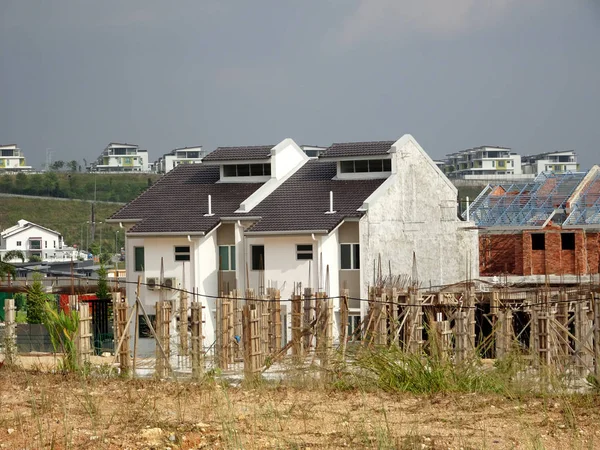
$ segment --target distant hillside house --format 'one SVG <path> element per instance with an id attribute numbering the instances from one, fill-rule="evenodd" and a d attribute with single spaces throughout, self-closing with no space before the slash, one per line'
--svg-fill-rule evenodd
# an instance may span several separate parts
<path id="1" fill-rule="evenodd" d="M 522 174 L 521 167 L 521 156 L 512 152 L 510 148 L 493 146 L 482 146 L 460 151 L 447 155 L 443 168 L 444 173 L 451 178 L 482 179 L 488 179 L 518 176 Z"/>
<path id="2" fill-rule="evenodd" d="M 33 256 L 37 256 L 43 261 L 53 262 L 54 261 L 64 261 L 77 260 L 78 254 L 77 250 L 71 247 L 67 247 L 64 243 L 62 235 L 58 232 L 34 223 L 24 220 L 19 220 L 17 225 L 6 229 L 0 233 L 0 254 L 3 260 L 7 252 L 14 251 L 21 251 L 27 262 Z M 18 258 L 10 260 L 10 262 L 21 262 Z"/>
<path id="3" fill-rule="evenodd" d="M 153 289 L 163 272 L 165 284 L 197 292 L 205 309 L 203 332 L 208 343 L 213 343 L 215 326 L 215 296 L 236 289 L 241 293 L 250 288 L 261 294 L 268 286 L 279 289 L 283 300 L 289 299 L 296 285 L 326 291 L 334 298 L 335 324 L 339 323 L 339 296 L 342 289 L 350 289 L 350 315 L 357 318 L 366 314 L 366 303 L 357 299 L 366 297 L 379 260 L 396 275 L 418 273 L 418 282 L 427 288 L 476 278 L 478 265 L 477 232 L 472 225 L 457 218 L 457 191 L 410 134 L 395 141 L 340 143 L 331 145 L 316 158 L 311 158 L 290 138 L 274 146 L 220 147 L 205 157 L 202 164 L 179 165 L 109 219 L 127 228 L 126 239 L 127 299 L 134 300 L 138 276 L 149 285 L 142 288 L 142 299 L 151 315 L 159 298 L 177 301 L 177 291 Z M 140 339 L 140 352 L 152 351 L 155 345 L 151 339 Z M 284 315 L 292 312 L 284 301 Z"/>
<path id="4" fill-rule="evenodd" d="M 579 165 L 577 162 L 577 156 L 575 150 L 570 150 L 568 151 L 559 151 L 543 153 L 535 155 L 527 156 L 522 157 L 522 169 L 524 174 L 533 174 L 538 175 L 544 172 L 562 173 L 569 172 L 575 172 L 579 170 Z"/>
<path id="5" fill-rule="evenodd" d="M 16 172 L 31 171 L 33 167 L 26 165 L 25 158 L 20 148 L 15 144 L 10 144 L 8 145 L 0 145 L 0 173 L 7 172 Z"/>
<path id="6" fill-rule="evenodd" d="M 159 158 L 153 165 L 153 172 L 161 174 L 167 173 L 180 164 L 196 164 L 201 163 L 203 155 L 202 146 L 193 146 L 191 147 L 187 147 L 177 148 Z"/>
<path id="7" fill-rule="evenodd" d="M 89 171 L 94 172 L 149 172 L 149 162 L 147 150 L 139 149 L 139 146 L 132 144 L 110 143 L 94 163 L 89 167 Z"/>

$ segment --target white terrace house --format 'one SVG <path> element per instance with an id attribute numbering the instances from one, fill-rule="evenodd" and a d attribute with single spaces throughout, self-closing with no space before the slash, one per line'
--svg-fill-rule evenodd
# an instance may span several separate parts
<path id="1" fill-rule="evenodd" d="M 154 172 L 162 174 L 168 173 L 178 165 L 183 164 L 198 164 L 202 162 L 202 158 L 204 155 L 202 150 L 202 146 L 189 147 L 177 148 L 159 158 L 154 164 Z"/>
<path id="2" fill-rule="evenodd" d="M 566 151 L 560 151 L 537 154 L 538 155 L 524 156 L 522 159 L 522 167 L 523 173 L 538 175 L 543 172 L 552 172 L 556 173 L 575 172 L 579 171 L 579 165 L 577 162 L 577 156 L 575 150 L 570 150 Z"/>
<path id="3" fill-rule="evenodd" d="M 443 170 L 445 174 L 451 178 L 486 179 L 500 176 L 511 177 L 522 174 L 521 167 L 521 159 L 520 155 L 511 152 L 510 148 L 490 146 L 483 146 L 461 151 L 447 155 Z"/>
<path id="4" fill-rule="evenodd" d="M 20 148 L 15 144 L 10 144 L 8 145 L 0 145 L 0 173 L 6 172 L 27 171 L 31 171 L 32 167 L 26 165 L 25 158 Z"/>
<path id="5" fill-rule="evenodd" d="M 476 277 L 478 270 L 477 232 L 472 225 L 457 218 L 456 189 L 423 150 L 412 136 L 406 135 L 396 141 L 333 144 L 316 159 L 311 159 L 289 138 L 275 146 L 219 148 L 205 157 L 201 165 L 180 165 L 109 219 L 126 227 L 127 271 L 129 303 L 135 298 L 135 283 L 139 275 L 146 284 L 142 289 L 141 298 L 150 314 L 154 314 L 154 305 L 160 298 L 176 300 L 178 292 L 152 289 L 160 279 L 162 266 L 165 283 L 198 293 L 204 306 L 206 346 L 213 343 L 215 324 L 215 295 L 235 289 L 242 293 L 247 287 L 259 292 L 268 287 L 280 288 L 282 300 L 289 299 L 295 287 L 326 290 L 331 297 L 339 297 L 341 289 L 348 288 L 353 299 L 366 298 L 379 259 L 397 275 L 418 272 L 418 281 L 425 287 L 444 285 Z M 366 302 L 350 300 L 351 314 L 357 319 L 366 313 Z M 140 350 L 151 352 L 155 346 L 151 339 L 142 339 Z M 289 324 L 290 304 L 282 303 L 283 323 Z M 336 298 L 334 306 L 338 324 L 339 302 Z M 413 268 L 413 254 L 418 266 Z"/>
<path id="6" fill-rule="evenodd" d="M 149 172 L 149 162 L 147 150 L 139 149 L 139 145 L 115 143 L 110 143 L 104 150 L 95 163 L 91 164 L 90 171 L 97 172 Z"/>
<path id="7" fill-rule="evenodd" d="M 51 262 L 77 260 L 77 250 L 71 247 L 67 247 L 64 243 L 62 235 L 58 232 L 25 220 L 19 220 L 16 225 L 5 230 L 0 233 L 0 254 L 4 261 L 4 256 L 7 252 L 14 251 L 21 251 L 27 262 L 33 256 L 37 256 L 43 261 Z M 10 262 L 22 262 L 15 258 Z"/>

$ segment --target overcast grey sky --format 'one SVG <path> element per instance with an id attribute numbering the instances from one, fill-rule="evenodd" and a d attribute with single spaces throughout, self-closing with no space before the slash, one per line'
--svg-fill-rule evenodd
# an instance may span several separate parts
<path id="1" fill-rule="evenodd" d="M 288 136 L 301 144 L 327 145 L 333 142 L 392 139 L 411 132 L 430 155 L 436 159 L 450 152 L 480 145 L 505 145 L 522 154 L 575 148 L 584 168 L 600 162 L 600 0 L 451 0 L 185 1 L 169 2 L 148 0 L 56 1 L 0 0 L 0 143 L 18 143 L 32 166 L 41 167 L 50 147 L 53 160 L 94 160 L 110 141 L 135 143 L 149 150 L 151 161 L 176 147 L 202 144 L 208 150 L 220 145 L 273 144 Z"/>

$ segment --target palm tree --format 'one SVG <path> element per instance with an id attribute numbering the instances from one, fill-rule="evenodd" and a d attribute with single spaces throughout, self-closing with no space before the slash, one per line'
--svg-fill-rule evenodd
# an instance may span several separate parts
<path id="1" fill-rule="evenodd" d="M 4 256 L 4 261 L 9 261 L 15 259 L 20 259 L 24 264 L 25 260 L 25 257 L 22 251 L 18 250 L 13 250 L 6 252 Z"/>
<path id="2" fill-rule="evenodd" d="M 0 257 L 0 280 L 2 281 L 9 275 L 14 278 L 16 277 L 16 271 L 14 266 L 5 262 L 3 262 Z"/>

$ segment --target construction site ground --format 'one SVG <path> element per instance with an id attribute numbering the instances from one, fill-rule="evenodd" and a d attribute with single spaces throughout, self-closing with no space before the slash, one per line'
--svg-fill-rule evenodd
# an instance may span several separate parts
<path id="1" fill-rule="evenodd" d="M 43 372 L 40 365 L 31 364 L 28 369 L 0 367 L 0 448 L 13 449 L 51 448 L 58 449 L 154 449 L 240 448 L 254 449 L 383 448 L 418 449 L 521 449 L 600 448 L 600 397 L 595 394 L 542 395 L 536 394 L 514 397 L 486 394 L 446 394 L 424 395 L 390 393 L 374 388 L 344 390 L 321 385 L 315 380 L 298 380 L 288 383 L 271 382 L 232 387 L 211 377 L 200 383 L 185 381 L 159 381 L 151 379 L 118 379 L 99 372 L 93 376 L 67 375 Z"/>

